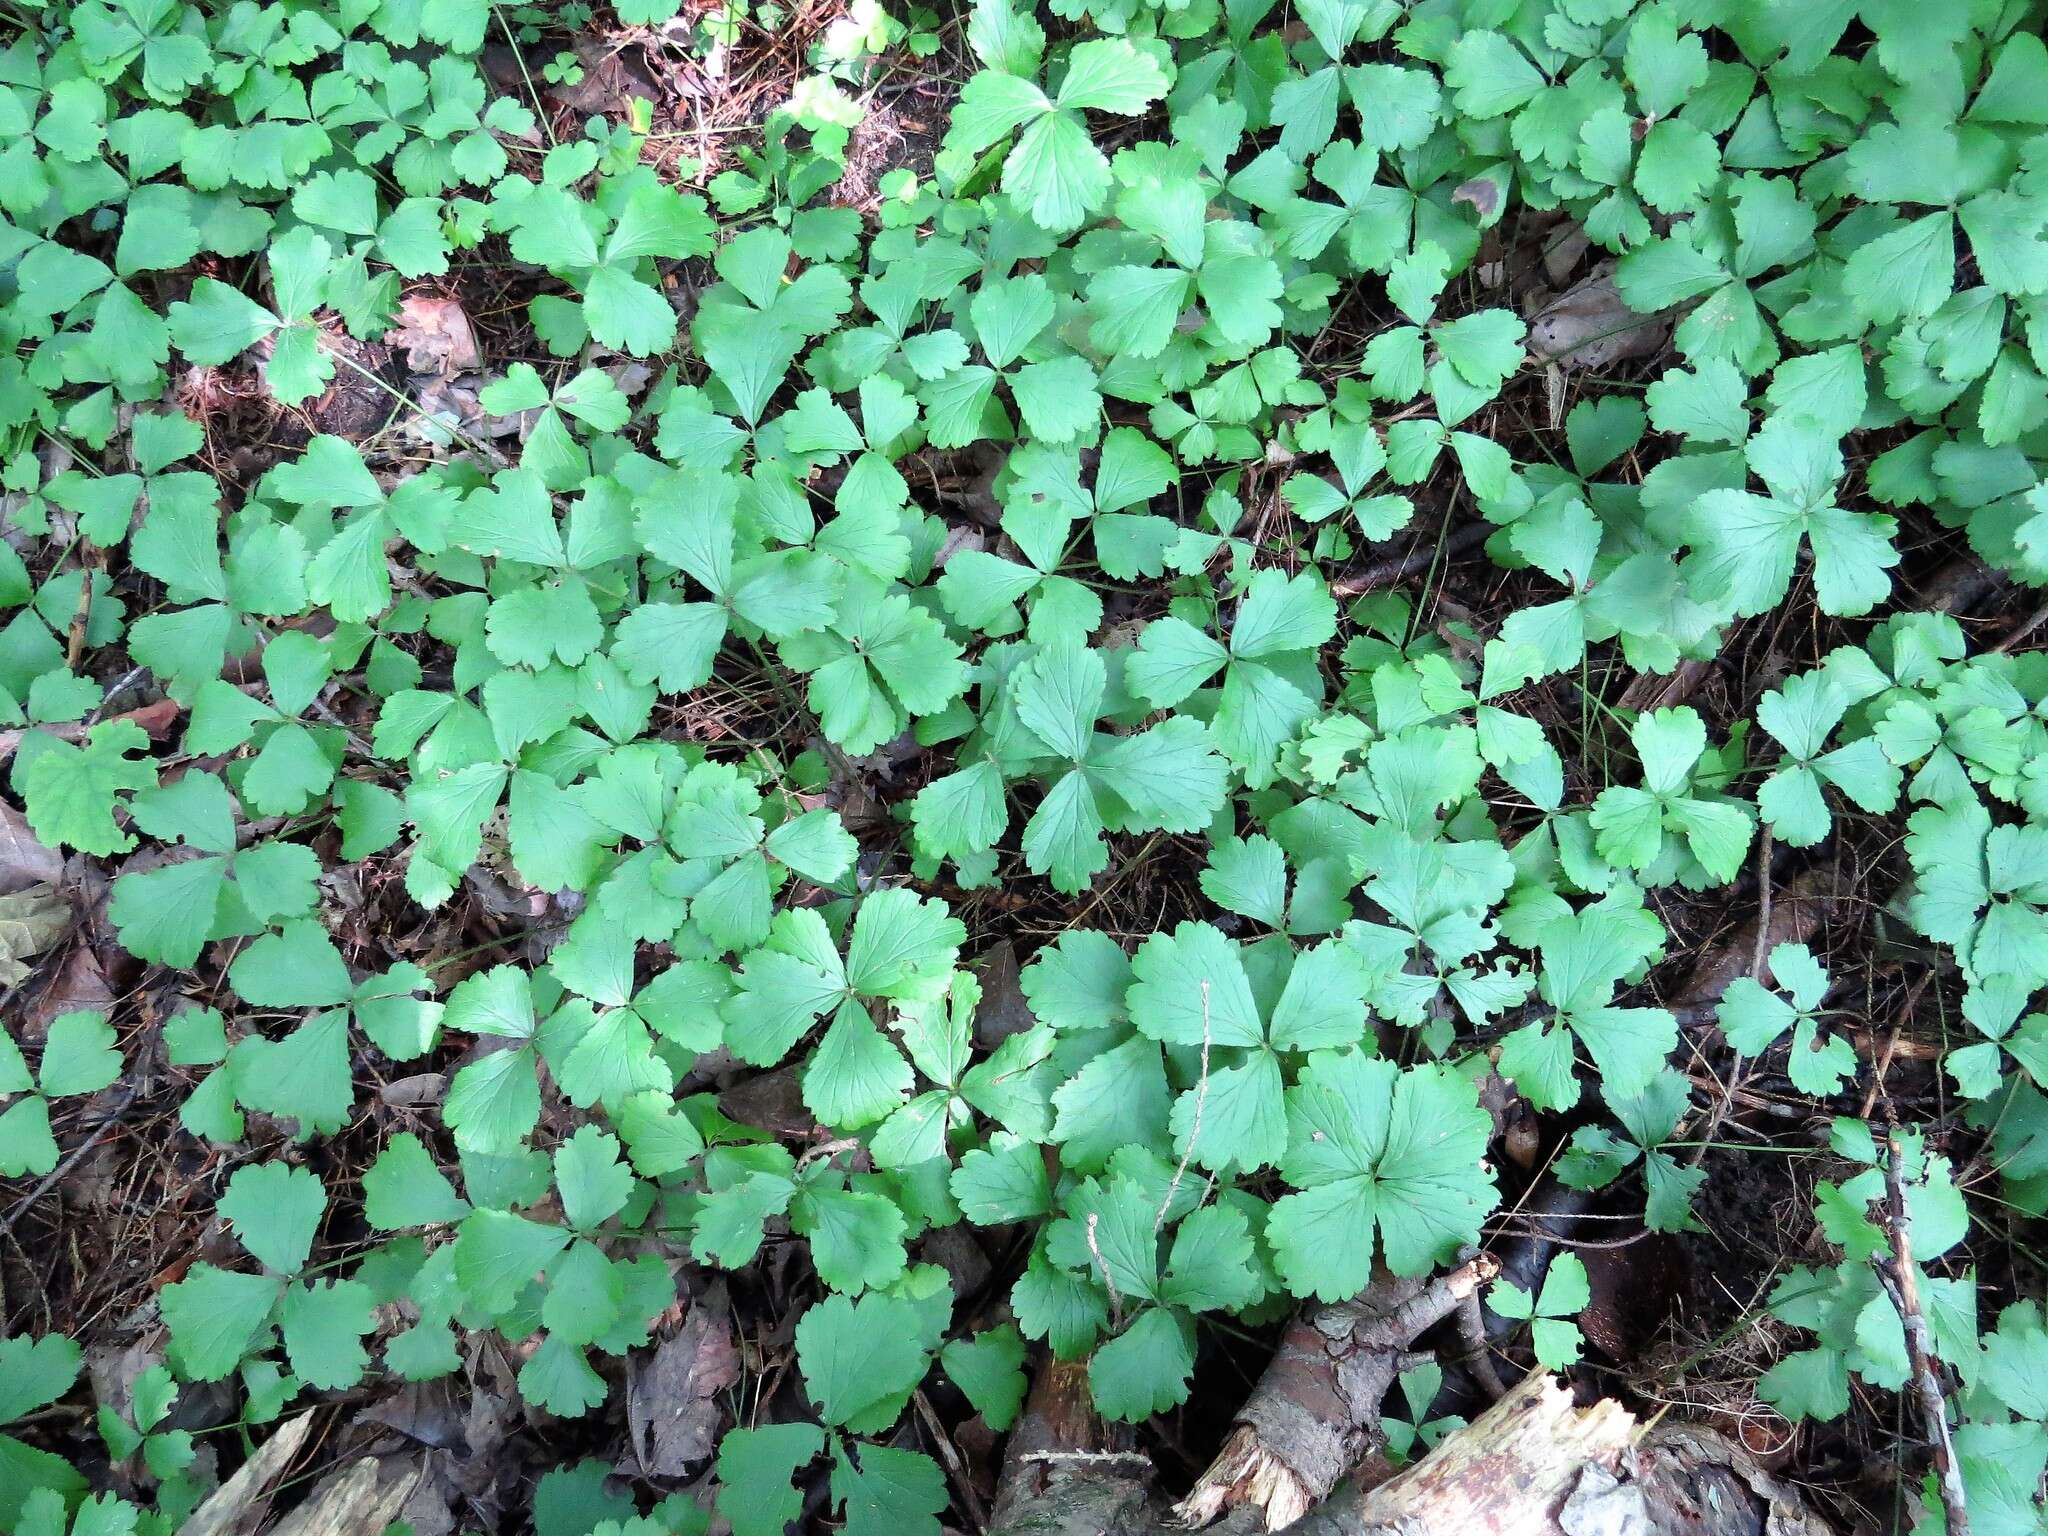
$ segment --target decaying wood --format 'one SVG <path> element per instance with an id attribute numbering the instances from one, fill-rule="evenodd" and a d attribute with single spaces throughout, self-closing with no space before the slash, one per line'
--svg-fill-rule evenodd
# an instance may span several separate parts
<path id="1" fill-rule="evenodd" d="M 423 1464 L 411 1459 L 364 1457 L 322 1481 L 311 1496 L 272 1529 L 268 1536 L 350 1536 L 384 1531 L 396 1518 L 425 1478 Z"/>
<path id="2" fill-rule="evenodd" d="M 1426 572 L 1441 558 L 1447 560 L 1459 557 L 1482 544 L 1497 529 L 1484 521 L 1474 521 L 1450 532 L 1438 543 L 1422 541 L 1405 555 L 1381 560 L 1336 577 L 1329 584 L 1330 595 L 1341 600 L 1394 586 Z"/>
<path id="3" fill-rule="evenodd" d="M 1742 1448 L 1701 1425 L 1659 1424 L 1643 1434 L 1629 1411 L 1611 1399 L 1581 1407 L 1557 1379 L 1538 1371 L 1409 1469 L 1370 1488 L 1348 1483 L 1285 1526 L 1281 1536 L 1829 1536 L 1828 1527 L 1806 1509 L 1796 1490 L 1772 1477 Z M 1149 1502 L 1150 1466 L 1094 1419 L 1082 1367 L 1054 1363 L 1042 1370 L 1009 1451 L 989 1536 L 1164 1536 L 1187 1527 L 1183 1516 Z M 1242 1504 L 1209 1528 L 1209 1536 L 1254 1536 L 1261 1512 Z"/>
<path id="4" fill-rule="evenodd" d="M 1237 1425 L 1219 1455 L 1175 1511 L 1185 1525 L 1205 1525 L 1233 1507 L 1248 1506 L 1261 1511 L 1268 1530 L 1290 1525 L 1323 1500 L 1380 1437 L 1380 1405 L 1399 1371 L 1400 1358 L 1422 1332 L 1448 1316 L 1498 1273 L 1498 1262 L 1484 1253 L 1435 1280 L 1384 1279 L 1351 1301 L 1310 1310 L 1291 1324 L 1256 1388 L 1237 1416 Z"/>
<path id="5" fill-rule="evenodd" d="M 1749 924 L 1729 943 L 1717 946 L 1700 960 L 1680 991 L 1680 1003 L 1686 1005 L 1708 1004 L 1721 998 L 1730 983 L 1749 972 L 1754 955 L 1760 950 L 1766 954 L 1780 944 L 1803 942 L 1815 934 L 1840 902 L 1837 876 L 1831 868 L 1809 866 L 1776 890 L 1770 913 Z"/>
<path id="6" fill-rule="evenodd" d="M 1108 1536 L 1113 1533 L 1147 1528 L 1150 1462 L 1133 1451 L 1130 1435 L 1120 1426 L 1106 1425 L 1094 1412 L 1085 1364 L 1051 1360 L 1039 1369 L 1023 1414 L 1011 1434 L 989 1526 L 990 1536 Z"/>
<path id="7" fill-rule="evenodd" d="M 297 1455 L 312 1426 L 314 1415 L 308 1410 L 283 1423 L 232 1476 L 201 1503 L 181 1529 L 182 1536 L 238 1536 L 256 1529 L 268 1504 L 269 1495 Z"/>
<path id="8" fill-rule="evenodd" d="M 1637 1445 L 1635 1480 L 1640 1489 L 1651 1536 L 1830 1536 L 1829 1526 L 1806 1508 L 1798 1490 L 1764 1470 L 1751 1454 L 1729 1439 L 1699 1425 L 1665 1422 L 1650 1430 Z"/>
<path id="9" fill-rule="evenodd" d="M 1338 1497 L 1293 1526 L 1290 1536 L 1528 1536 L 1553 1536 L 1588 1527 L 1589 1506 L 1641 1507 L 1641 1490 L 1631 1479 L 1628 1452 L 1635 1429 L 1635 1418 L 1610 1398 L 1579 1409 L 1569 1391 L 1546 1373 L 1533 1373 L 1469 1426 L 1450 1436 L 1415 1466 L 1368 1492 Z M 1620 1533 L 1645 1529 L 1640 1523 L 1590 1524 L 1590 1530 Z"/>

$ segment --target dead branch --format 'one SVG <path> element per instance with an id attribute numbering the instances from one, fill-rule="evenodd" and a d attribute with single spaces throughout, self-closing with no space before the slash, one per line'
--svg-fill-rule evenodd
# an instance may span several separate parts
<path id="1" fill-rule="evenodd" d="M 1532 1374 L 1467 1426 L 1449 1435 L 1418 1463 L 1371 1487 L 1348 1484 L 1286 1524 L 1283 1536 L 1591 1536 L 1595 1533 L 1657 1532 L 1664 1536 L 1828 1536 L 1828 1526 L 1807 1511 L 1796 1489 L 1773 1478 L 1743 1449 L 1702 1426 L 1663 1423 L 1641 1434 L 1631 1414 L 1613 1399 L 1578 1407 L 1570 1390 L 1540 1371 Z M 1008 1451 L 991 1530 L 994 1536 L 1169 1536 L 1185 1519 L 1148 1501 L 1149 1463 L 1091 1412 L 1084 1367 L 1053 1362 L 1042 1370 Z M 1256 1536 L 1264 1513 L 1247 1502 L 1230 1511 L 1211 1536 Z M 1381 1312 L 1375 1326 L 1391 1331 L 1393 1313 Z M 1421 1286 L 1413 1294 L 1432 1295 L 1439 1287 Z"/>
<path id="2" fill-rule="evenodd" d="M 1814 935 L 1838 903 L 1833 870 L 1811 865 L 1775 891 L 1769 911 L 1735 937 L 1733 942 L 1715 947 L 1696 964 L 1681 990 L 1679 1000 L 1683 1005 L 1706 1004 L 1719 1000 L 1731 982 L 1751 971 L 1756 953 L 1767 954 L 1779 944 L 1802 942 Z"/>
<path id="3" fill-rule="evenodd" d="M 1475 521 L 1446 536 L 1441 545 L 1423 543 L 1404 557 L 1387 558 L 1336 578 L 1330 584 L 1331 595 L 1342 600 L 1396 585 L 1428 571 L 1440 556 L 1447 561 L 1468 552 L 1486 540 L 1495 530 L 1494 525 Z"/>
<path id="4" fill-rule="evenodd" d="M 1380 1438 L 1380 1404 L 1397 1375 L 1400 1357 L 1423 1331 L 1445 1318 L 1499 1272 L 1498 1260 L 1483 1253 L 1436 1280 L 1384 1279 L 1351 1301 L 1313 1309 L 1290 1325 L 1219 1455 L 1174 1512 L 1186 1526 L 1205 1525 L 1232 1508 L 1249 1505 L 1262 1513 L 1268 1530 L 1292 1524 L 1322 1500 Z"/>
<path id="5" fill-rule="evenodd" d="M 1948 1536 L 1969 1536 L 1970 1526 L 1963 1480 L 1950 1433 L 1945 1396 L 1937 1372 L 1930 1332 L 1921 1303 L 1910 1241 L 1910 1225 L 1902 1177 L 1903 1148 L 1895 1130 L 1888 1139 L 1886 1165 L 1887 1209 L 1886 1228 L 1892 1251 L 1889 1260 L 1873 1256 L 1877 1276 L 1900 1317 L 1905 1334 L 1913 1384 L 1933 1458 Z"/>
<path id="6" fill-rule="evenodd" d="M 1454 1315 L 1458 1340 L 1462 1351 L 1456 1362 L 1465 1369 L 1489 1402 L 1498 1401 L 1508 1390 L 1494 1365 L 1484 1315 L 1476 1289 L 1459 1302 Z"/>

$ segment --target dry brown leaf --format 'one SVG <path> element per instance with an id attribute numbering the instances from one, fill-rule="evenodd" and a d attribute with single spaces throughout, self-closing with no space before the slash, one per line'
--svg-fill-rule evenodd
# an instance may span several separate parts
<path id="1" fill-rule="evenodd" d="M 42 844 L 29 828 L 22 814 L 0 801 L 0 896 L 15 894 L 36 885 L 54 884 L 62 873 L 63 861 L 61 855 Z"/>
<path id="2" fill-rule="evenodd" d="M 667 1339 L 630 1375 L 627 1408 L 630 1437 L 643 1472 L 654 1477 L 683 1477 L 702 1464 L 715 1450 L 724 1416 L 717 1396 L 739 1380 L 741 1362 L 727 1321 L 726 1296 L 723 1287 L 714 1285 L 690 1312 L 676 1333 Z"/>
<path id="3" fill-rule="evenodd" d="M 1601 262 L 1587 277 L 1530 315 L 1529 349 L 1536 355 L 1565 369 L 1601 371 L 1622 360 L 1648 355 L 1663 345 L 1670 323 L 1661 317 L 1639 315 L 1628 307 L 1614 283 L 1614 262 Z"/>
<path id="4" fill-rule="evenodd" d="M 41 1031 L 55 1018 L 64 1013 L 82 1010 L 113 1011 L 115 997 L 97 957 L 89 947 L 83 944 L 73 947 L 51 980 L 43 987 L 29 1013 L 31 1030 Z"/>
<path id="5" fill-rule="evenodd" d="M 436 374 L 445 377 L 481 366 L 481 355 L 471 323 L 461 304 L 455 299 L 421 294 L 405 298 L 400 305 L 400 323 L 391 336 L 392 344 L 404 348 L 408 367 L 414 373 Z"/>
<path id="6" fill-rule="evenodd" d="M 69 929 L 73 918 L 70 904 L 45 883 L 0 898 L 0 986 L 13 986 L 29 975 L 28 961 L 55 945 Z"/>

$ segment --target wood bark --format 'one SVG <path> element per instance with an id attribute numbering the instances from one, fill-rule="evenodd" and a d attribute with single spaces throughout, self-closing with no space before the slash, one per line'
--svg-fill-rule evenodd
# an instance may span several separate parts
<path id="1" fill-rule="evenodd" d="M 1150 1462 L 1133 1451 L 1131 1437 L 1122 1427 L 1104 1424 L 1094 1412 L 1085 1364 L 1050 1360 L 1040 1368 L 1021 1418 L 1011 1433 L 989 1527 L 990 1536 L 1112 1536 L 1143 1531 L 1156 1524 L 1148 1512 Z"/>
<path id="2" fill-rule="evenodd" d="M 1556 1378 L 1538 1371 L 1411 1467 L 1374 1486 L 1348 1483 L 1281 1528 L 1281 1536 L 1829 1536 L 1829 1527 L 1805 1507 L 1796 1490 L 1769 1475 L 1741 1448 L 1704 1426 L 1662 1424 L 1644 1433 L 1628 1410 L 1610 1398 L 1582 1407 Z M 1004 1477 L 989 1536 L 1169 1536 L 1194 1528 L 1188 1519 L 1149 1498 L 1150 1465 L 1106 1440 L 1087 1407 L 1085 1375 L 1075 1366 L 1054 1366 L 1040 1376 Z M 1253 1536 L 1266 1513 L 1245 1502 L 1223 1511 L 1209 1536 Z"/>
<path id="3" fill-rule="evenodd" d="M 1268 1530 L 1291 1524 L 1323 1499 L 1380 1438 L 1379 1406 L 1398 1374 L 1400 1359 L 1421 1333 L 1446 1317 L 1500 1271 L 1498 1262 L 1484 1253 L 1438 1280 L 1385 1279 L 1351 1301 L 1309 1310 L 1290 1324 L 1269 1367 L 1237 1416 L 1237 1426 L 1216 1459 L 1176 1511 L 1183 1523 L 1203 1526 L 1231 1508 L 1246 1504 L 1262 1512 Z"/>
<path id="4" fill-rule="evenodd" d="M 1370 1491 L 1341 1494 L 1290 1527 L 1289 1536 L 1560 1536 L 1619 1536 L 1642 1527 L 1615 1522 L 1626 1509 L 1641 1510 L 1640 1490 L 1627 1480 L 1625 1463 L 1636 1421 L 1619 1403 L 1605 1399 L 1581 1410 L 1568 1390 L 1545 1373 L 1533 1373 L 1466 1428 L 1451 1435 L 1416 1465 Z"/>

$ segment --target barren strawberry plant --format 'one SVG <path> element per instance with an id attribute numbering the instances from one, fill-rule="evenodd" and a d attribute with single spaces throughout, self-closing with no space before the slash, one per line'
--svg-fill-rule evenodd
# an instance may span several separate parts
<path id="1" fill-rule="evenodd" d="M 2037 0 L 1063 0 L 887 10 L 874 1 L 8 0 L 0 119 L 0 1528 L 29 1536 L 535 1530 L 541 1536 L 1096 1536 L 1159 1533 L 2048 1531 L 2048 1260 L 2048 657 L 2048 57 Z"/>

